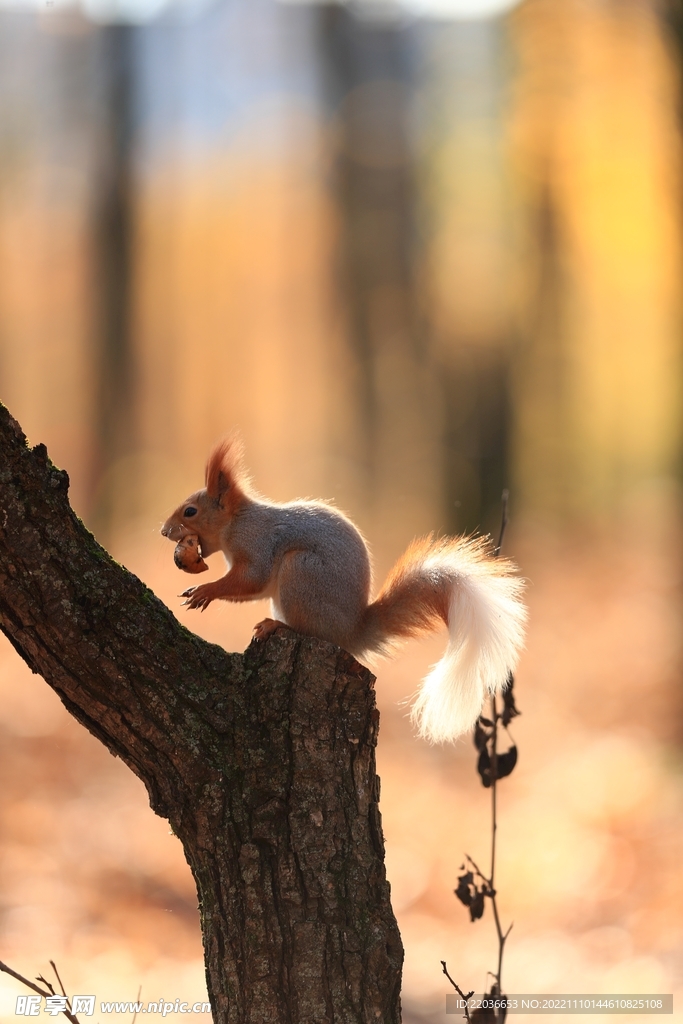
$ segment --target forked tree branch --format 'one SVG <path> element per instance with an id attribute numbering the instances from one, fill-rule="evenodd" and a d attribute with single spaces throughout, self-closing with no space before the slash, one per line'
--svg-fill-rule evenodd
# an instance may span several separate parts
<path id="1" fill-rule="evenodd" d="M 230 654 L 187 631 L 143 583 L 111 558 L 76 517 L 67 502 L 68 476 L 50 463 L 43 445 L 29 449 L 19 426 L 0 405 L 0 627 L 22 658 L 56 690 L 67 709 L 145 782 L 153 810 L 167 818 L 181 840 L 198 887 L 210 995 L 216 1021 L 237 1024 L 249 1022 L 398 1022 L 402 949 L 385 879 L 374 755 L 378 722 L 371 674 L 338 648 L 284 630 L 242 655 Z"/>

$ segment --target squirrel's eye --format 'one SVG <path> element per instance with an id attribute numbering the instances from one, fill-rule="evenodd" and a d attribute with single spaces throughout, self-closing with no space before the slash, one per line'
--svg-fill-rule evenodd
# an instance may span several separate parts
<path id="1" fill-rule="evenodd" d="M 184 517 L 189 518 L 196 515 L 198 511 L 194 506 L 188 506 L 184 512 Z"/>

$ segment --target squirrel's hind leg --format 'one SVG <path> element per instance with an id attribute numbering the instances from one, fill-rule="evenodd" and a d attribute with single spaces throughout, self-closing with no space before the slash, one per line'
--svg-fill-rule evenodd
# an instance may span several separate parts
<path id="1" fill-rule="evenodd" d="M 346 565 L 341 567 L 331 559 L 326 559 L 311 551 L 291 551 L 283 558 L 278 576 L 277 592 L 273 598 L 274 615 L 284 620 L 288 626 L 301 634 L 332 642 L 353 653 L 354 640 L 363 611 L 367 603 L 367 592 L 369 588 L 369 565 L 356 567 Z"/>

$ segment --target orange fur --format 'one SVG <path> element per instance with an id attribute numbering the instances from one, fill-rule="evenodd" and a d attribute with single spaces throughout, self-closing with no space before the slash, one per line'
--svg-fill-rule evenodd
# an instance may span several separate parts
<path id="1" fill-rule="evenodd" d="M 257 597 L 262 589 L 262 581 L 250 578 L 248 561 L 236 561 L 228 572 L 218 580 L 196 587 L 190 588 L 181 595 L 188 599 L 184 602 L 188 607 L 205 609 L 213 600 L 224 599 L 236 602 L 252 600 Z"/>
<path id="2" fill-rule="evenodd" d="M 379 594 L 367 611 L 368 625 L 372 624 L 379 634 L 391 635 L 397 639 L 418 636 L 438 628 L 439 622 L 447 623 L 448 609 L 448 595 L 445 587 L 439 581 L 437 586 L 430 580 L 425 578 L 422 569 L 425 560 L 436 546 L 432 535 L 414 540 L 391 570 Z"/>
<path id="3" fill-rule="evenodd" d="M 229 512 L 234 512 L 242 503 L 248 488 L 248 479 L 242 463 L 243 455 L 243 447 L 240 437 L 232 436 L 221 441 L 214 447 L 207 462 L 205 473 L 205 485 L 208 496 L 220 502 L 221 506 Z"/>
<path id="4" fill-rule="evenodd" d="M 368 651 L 382 653 L 388 651 L 400 640 L 425 635 L 443 624 L 448 625 L 452 586 L 452 580 L 441 570 L 448 557 L 457 553 L 461 560 L 481 566 L 489 563 L 492 575 L 502 576 L 513 573 L 514 567 L 505 560 L 491 558 L 492 544 L 489 538 L 447 538 L 437 539 L 431 534 L 413 541 L 391 570 L 378 596 L 366 609 L 363 626 L 363 647 Z"/>
<path id="5" fill-rule="evenodd" d="M 162 534 L 177 543 L 190 536 L 196 538 L 203 560 L 222 550 L 229 569 L 221 579 L 185 590 L 186 607 L 203 609 L 216 599 L 235 601 L 271 598 L 274 618 L 301 633 L 338 644 L 356 656 L 389 652 L 398 641 L 430 632 L 444 622 L 448 628 L 448 646 L 443 657 L 426 678 L 414 705 L 413 716 L 421 734 L 433 741 L 451 740 L 473 727 L 488 693 L 500 692 L 514 668 L 522 645 L 526 613 L 521 600 L 522 585 L 509 562 L 494 557 L 489 540 L 427 537 L 413 542 L 392 570 L 376 600 L 370 603 L 371 567 L 366 541 L 350 520 L 332 506 L 322 502 L 300 501 L 278 504 L 256 495 L 241 464 L 242 444 L 234 436 L 216 445 L 206 466 L 206 487 L 185 500 L 163 525 Z M 278 626 L 269 620 L 256 633 L 263 638 Z"/>

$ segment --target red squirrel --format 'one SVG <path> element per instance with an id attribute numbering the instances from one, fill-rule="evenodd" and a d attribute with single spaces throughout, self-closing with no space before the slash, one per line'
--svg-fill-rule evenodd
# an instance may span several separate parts
<path id="1" fill-rule="evenodd" d="M 420 735 L 433 742 L 453 740 L 474 726 L 487 695 L 501 692 L 514 668 L 523 642 L 526 611 L 520 597 L 523 585 L 510 561 L 494 557 L 488 538 L 426 538 L 414 541 L 398 561 L 375 600 L 370 600 L 372 577 L 369 551 L 362 534 L 344 513 L 323 501 L 272 502 L 255 493 L 243 468 L 241 444 L 235 438 L 216 445 L 206 465 L 205 487 L 184 501 L 162 527 L 162 535 L 176 542 L 198 537 L 202 559 L 222 550 L 229 571 L 217 580 L 190 588 L 181 595 L 189 608 L 204 610 L 213 600 L 244 601 L 271 598 L 273 617 L 255 626 L 255 638 L 263 639 L 282 623 L 303 634 L 335 643 L 357 657 L 387 653 L 398 640 L 431 632 L 445 622 L 449 635 L 447 651 L 423 682 L 411 713 Z"/>

